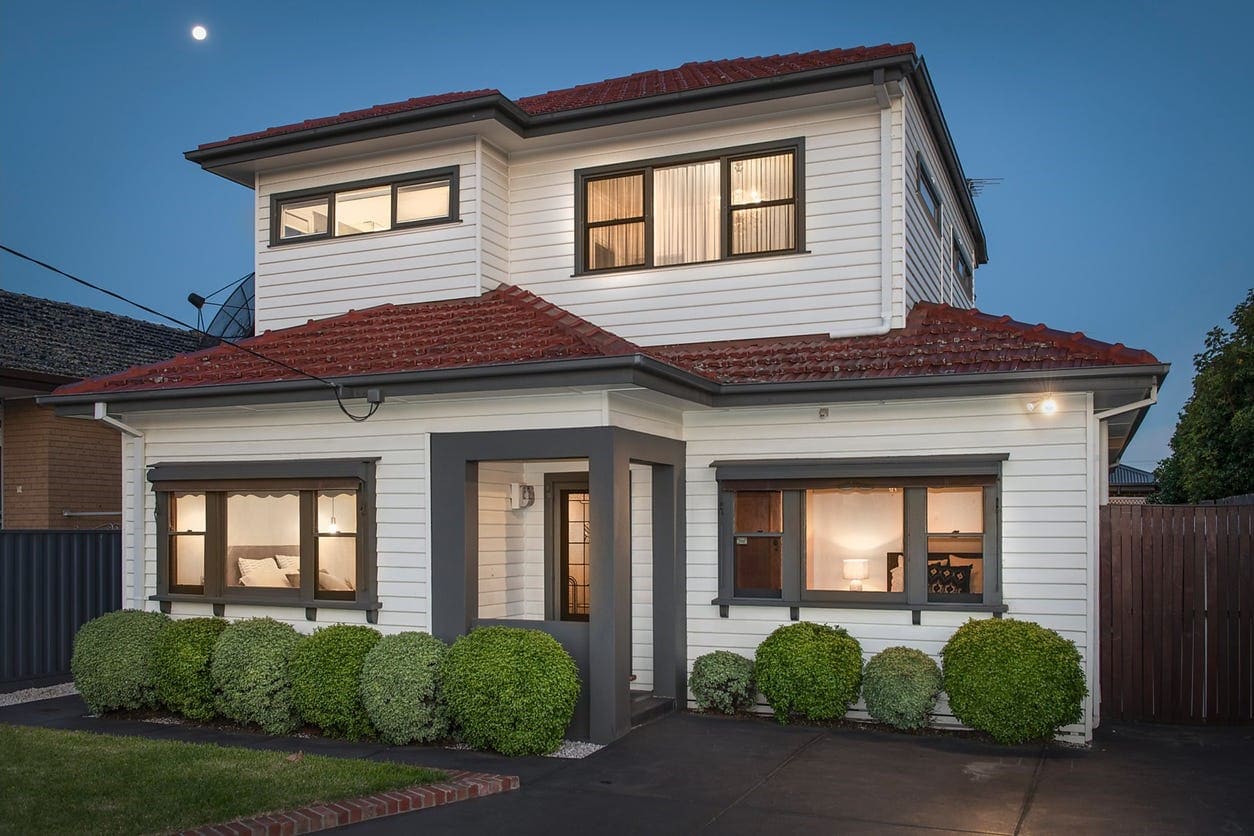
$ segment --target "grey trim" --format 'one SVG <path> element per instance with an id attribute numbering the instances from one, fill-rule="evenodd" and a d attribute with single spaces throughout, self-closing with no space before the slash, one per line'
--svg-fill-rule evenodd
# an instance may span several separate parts
<path id="1" fill-rule="evenodd" d="M 906 504 L 906 526 L 903 559 L 906 565 L 904 574 L 906 598 L 911 607 L 917 608 L 927 603 L 928 590 L 927 577 L 928 572 L 926 559 L 927 539 L 926 488 L 922 487 L 905 488 Z M 917 559 L 922 554 L 923 560 Z"/>
<path id="2" fill-rule="evenodd" d="M 887 601 L 866 602 L 845 600 L 839 601 L 805 600 L 792 600 L 773 598 L 731 598 L 717 597 L 710 601 L 711 605 L 727 608 L 734 606 L 803 608 L 893 610 L 910 611 L 967 612 L 981 612 L 1002 613 L 1010 611 L 1006 604 L 973 604 L 929 603 L 915 604 L 907 602 Z"/>
<path id="3" fill-rule="evenodd" d="M 653 499 L 655 525 L 653 547 L 655 589 L 664 589 L 663 602 L 686 602 L 684 540 L 680 532 L 685 447 L 683 442 L 611 427 L 431 434 L 430 438 L 431 556 L 432 571 L 431 604 L 432 633 L 447 642 L 466 632 L 478 619 L 478 462 L 587 459 L 592 533 L 590 616 L 587 626 L 590 664 L 585 685 L 589 700 L 589 733 L 596 742 L 611 742 L 630 729 L 629 679 L 631 671 L 630 506 L 630 462 L 654 465 L 654 481 L 669 479 L 669 489 L 657 491 Z M 654 599 L 655 692 L 668 697 L 686 693 L 684 647 L 684 606 L 662 610 Z M 527 626 L 543 629 L 583 622 L 528 622 Z M 658 503 L 670 499 L 674 507 L 662 508 Z"/>
<path id="4" fill-rule="evenodd" d="M 566 583 L 560 571 L 562 543 L 558 536 L 562 533 L 561 522 L 563 517 L 560 502 L 562 490 L 589 490 L 588 473 L 559 472 L 544 474 L 544 509 L 545 519 L 544 538 L 545 576 L 546 580 L 545 619 L 552 621 L 567 620 L 562 618 L 563 589 Z M 568 619 L 575 622 L 583 619 Z"/>
<path id="5" fill-rule="evenodd" d="M 148 482 L 230 480 L 277 478 L 294 479 L 351 477 L 364 481 L 372 476 L 378 457 L 351 459 L 278 460 L 225 462 L 157 462 L 148 467 Z"/>
<path id="6" fill-rule="evenodd" d="M 987 454 L 815 459 L 745 460 L 723 460 L 712 462 L 709 466 L 716 469 L 715 477 L 719 482 L 734 481 L 912 477 L 983 475 L 996 475 L 1000 473 L 1000 463 L 1008 459 L 1010 455 L 1003 453 Z"/>

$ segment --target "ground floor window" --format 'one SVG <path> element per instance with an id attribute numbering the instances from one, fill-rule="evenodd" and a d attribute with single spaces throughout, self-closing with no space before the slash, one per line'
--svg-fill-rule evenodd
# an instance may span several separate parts
<path id="1" fill-rule="evenodd" d="M 230 464 L 157 465 L 150 475 L 157 498 L 159 550 L 158 585 L 161 594 L 273 604 L 313 604 L 317 602 L 368 602 L 373 600 L 373 463 L 304 462 L 286 467 L 281 463 L 240 463 L 238 478 L 233 478 Z"/>
<path id="2" fill-rule="evenodd" d="M 824 466 L 806 462 L 791 472 L 787 463 L 753 464 L 719 463 L 720 530 L 720 599 L 776 599 L 788 603 L 858 602 L 866 604 L 1000 605 L 999 522 L 999 466 L 959 467 L 983 472 L 946 474 L 920 462 L 920 475 L 862 475 L 870 466 L 852 465 L 859 475 L 842 478 L 840 463 L 830 465 L 831 476 L 814 479 L 811 474 L 824 472 Z M 886 463 L 881 469 L 891 471 L 901 469 Z"/>

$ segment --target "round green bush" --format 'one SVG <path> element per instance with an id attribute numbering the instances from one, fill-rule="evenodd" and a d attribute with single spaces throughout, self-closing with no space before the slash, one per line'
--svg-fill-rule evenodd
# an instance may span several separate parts
<path id="1" fill-rule="evenodd" d="M 493 626 L 480 628 L 460 638 L 448 649 L 442 669 L 444 695 L 452 718 L 465 742 L 477 748 L 492 749 L 507 755 L 545 754 L 560 746 L 580 692 L 580 680 L 575 662 L 554 638 L 538 630 Z"/>
<path id="2" fill-rule="evenodd" d="M 720 650 L 700 656 L 695 660 L 689 682 L 689 687 L 693 693 L 699 708 L 730 714 L 749 708 L 755 699 L 754 662 L 733 652 Z"/>
<path id="3" fill-rule="evenodd" d="M 375 629 L 361 625 L 336 625 L 317 630 L 301 641 L 293 653 L 290 664 L 293 701 L 299 715 L 305 722 L 318 727 L 327 735 L 356 739 L 372 735 L 374 730 L 361 697 L 361 675 L 365 658 L 381 639 L 381 634 Z"/>
<path id="4" fill-rule="evenodd" d="M 299 716 L 293 704 L 291 683 L 288 667 L 292 654 L 302 637 L 293 627 L 270 618 L 253 618 L 232 623 L 223 630 L 213 650 L 210 666 L 210 677 L 217 692 L 217 708 L 222 715 L 241 724 L 254 724 L 273 734 L 289 733 L 299 728 Z"/>
<path id="5" fill-rule="evenodd" d="M 208 721 L 216 715 L 214 687 L 210 677 L 210 663 L 214 646 L 228 622 L 218 618 L 190 618 L 173 621 L 158 637 L 154 651 L 154 666 L 156 693 L 162 705 L 193 720 Z"/>
<path id="6" fill-rule="evenodd" d="M 786 723 L 796 715 L 815 722 L 842 717 L 858 696 L 861 682 L 862 658 L 860 644 L 842 628 L 806 622 L 798 622 L 777 628 L 759 646 L 756 653 L 756 675 L 758 687 L 766 698 L 779 722 Z"/>
<path id="7" fill-rule="evenodd" d="M 156 642 L 171 621 L 164 614 L 135 610 L 120 610 L 103 615 L 84 624 L 75 637 L 71 661 L 71 669 L 75 684 L 90 711 L 97 713 L 113 710 L 131 710 L 158 707 L 153 659 Z"/>
<path id="8" fill-rule="evenodd" d="M 446 644 L 426 633 L 418 632 L 406 632 L 385 636 L 365 656 L 361 672 L 361 698 L 368 717 L 385 743 L 403 745 L 413 742 L 429 742 L 449 736 L 449 722 L 440 684 L 440 667 L 447 650 Z"/>
<path id="9" fill-rule="evenodd" d="M 1051 738 L 1059 727 L 1079 721 L 1083 715 L 1083 701 L 1087 691 L 1079 653 L 1074 643 L 1037 623 L 1007 619 L 970 620 L 958 629 L 942 649 L 944 685 L 954 716 L 964 724 L 987 733 L 1001 743 L 1016 743 Z"/>
<path id="10" fill-rule="evenodd" d="M 918 729 L 923 727 L 937 700 L 942 687 L 942 672 L 933 659 L 917 649 L 899 646 L 885 649 L 873 656 L 866 664 L 863 675 L 862 692 L 868 712 L 874 719 L 900 729 Z"/>

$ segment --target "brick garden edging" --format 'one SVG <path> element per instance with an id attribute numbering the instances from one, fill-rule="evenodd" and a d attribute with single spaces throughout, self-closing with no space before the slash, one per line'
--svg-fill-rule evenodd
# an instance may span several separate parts
<path id="1" fill-rule="evenodd" d="M 518 777 L 456 770 L 444 770 L 449 777 L 447 781 L 386 792 L 364 797 L 314 805 L 265 815 L 237 819 L 223 824 L 209 825 L 182 831 L 179 836 L 295 836 L 359 822 L 487 796 L 518 789 L 520 785 Z"/>

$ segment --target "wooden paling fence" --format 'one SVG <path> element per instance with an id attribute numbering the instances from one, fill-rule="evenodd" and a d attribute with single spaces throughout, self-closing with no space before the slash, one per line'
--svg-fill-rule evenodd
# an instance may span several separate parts
<path id="1" fill-rule="evenodd" d="M 1185 723 L 1254 723 L 1254 504 L 1220 505 L 1186 506 L 1103 506 L 1100 515 L 1100 611 L 1101 719 Z"/>

